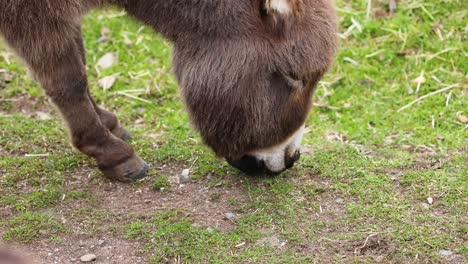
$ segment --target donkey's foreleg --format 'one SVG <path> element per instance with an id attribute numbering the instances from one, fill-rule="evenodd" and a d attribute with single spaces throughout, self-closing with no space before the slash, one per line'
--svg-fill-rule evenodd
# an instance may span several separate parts
<path id="1" fill-rule="evenodd" d="M 122 181 L 128 181 L 138 179 L 144 177 L 147 170 L 148 166 L 133 150 L 130 146 L 123 141 L 112 134 L 106 126 L 102 122 L 88 91 L 88 84 L 84 65 L 80 55 L 79 48 L 74 41 L 71 41 L 66 53 L 48 54 L 43 57 L 48 59 L 38 64 L 30 63 L 30 66 L 48 95 L 59 110 L 66 122 L 69 128 L 72 144 L 79 150 L 85 154 L 95 158 L 100 169 L 107 178 Z"/>
<path id="2" fill-rule="evenodd" d="M 122 127 L 118 119 L 115 114 L 100 107 L 96 103 L 92 96 L 89 87 L 87 90 L 88 96 L 92 103 L 95 110 L 104 126 L 110 130 L 112 134 L 121 139 L 125 141 L 129 141 L 131 137 L 127 130 Z M 84 45 L 81 36 L 75 37 L 75 42 L 82 62 L 85 66 L 86 62 L 86 58 Z M 76 31 L 80 31 L 79 27 Z"/>

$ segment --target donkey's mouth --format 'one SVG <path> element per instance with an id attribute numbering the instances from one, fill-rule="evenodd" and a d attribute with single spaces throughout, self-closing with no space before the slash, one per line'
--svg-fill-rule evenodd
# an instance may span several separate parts
<path id="1" fill-rule="evenodd" d="M 262 175 L 277 175 L 292 167 L 294 162 L 298 160 L 300 156 L 300 152 L 296 151 L 292 157 L 285 156 L 285 164 L 286 166 L 282 169 L 278 171 L 274 171 L 270 170 L 264 160 L 260 160 L 253 156 L 249 155 L 245 155 L 241 158 L 237 160 L 233 161 L 227 160 L 230 165 L 236 168 L 249 175 L 257 176 Z"/>
<path id="2" fill-rule="evenodd" d="M 298 130 L 294 132 L 292 136 L 282 143 L 267 149 L 253 151 L 243 156 L 239 159 L 235 160 L 226 159 L 229 164 L 247 174 L 254 175 L 276 175 L 292 167 L 296 161 L 300 159 L 300 144 L 305 128 L 303 124 Z"/>
<path id="3" fill-rule="evenodd" d="M 280 173 L 284 171 L 286 169 L 276 172 L 274 172 L 268 169 L 264 161 L 263 160 L 259 160 L 253 156 L 249 155 L 244 155 L 243 157 L 237 160 L 233 161 L 227 160 L 228 163 L 232 166 L 236 168 L 249 175 L 275 175 Z"/>

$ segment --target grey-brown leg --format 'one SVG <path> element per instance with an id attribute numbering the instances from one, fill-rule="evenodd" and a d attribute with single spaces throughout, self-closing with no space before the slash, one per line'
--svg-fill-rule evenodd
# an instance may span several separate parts
<path id="1" fill-rule="evenodd" d="M 67 124 L 69 129 L 72 143 L 79 150 L 85 154 L 94 158 L 97 162 L 98 166 L 105 176 L 113 180 L 126 181 L 138 179 L 145 176 L 148 166 L 133 150 L 129 145 L 112 134 L 106 125 L 102 122 L 88 91 L 88 85 L 85 68 L 77 45 L 73 39 L 67 43 L 65 39 L 60 45 L 67 45 L 66 52 L 59 52 L 51 54 L 36 54 L 36 56 L 42 56 L 42 60 L 29 60 L 28 56 L 24 59 L 28 62 L 47 94 L 59 110 Z"/>
<path id="2" fill-rule="evenodd" d="M 117 137 L 125 141 L 130 141 L 131 137 L 127 130 L 122 127 L 116 115 L 111 112 L 99 107 L 95 101 L 92 96 L 89 87 L 87 90 L 88 96 L 91 101 L 93 105 L 95 110 L 104 126 L 106 126 L 111 132 L 113 134 Z M 86 58 L 84 45 L 81 36 L 75 38 L 75 42 L 78 48 L 79 53 L 81 60 L 84 65 L 86 64 Z M 79 27 L 76 29 L 79 31 Z"/>

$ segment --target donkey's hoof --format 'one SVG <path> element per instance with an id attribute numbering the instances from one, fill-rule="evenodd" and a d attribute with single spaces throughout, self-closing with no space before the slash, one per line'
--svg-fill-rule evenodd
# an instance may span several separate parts
<path id="1" fill-rule="evenodd" d="M 117 127 L 117 128 L 111 131 L 114 136 L 115 136 L 126 142 L 130 141 L 131 140 L 131 136 L 129 132 L 127 130 L 120 126 Z"/>
<path id="2" fill-rule="evenodd" d="M 111 168 L 107 169 L 103 169 L 102 171 L 105 177 L 109 179 L 124 182 L 130 182 L 145 178 L 146 174 L 149 169 L 149 165 L 136 155 L 119 164 Z"/>
<path id="3" fill-rule="evenodd" d="M 129 132 L 126 129 L 122 128 L 121 129 L 121 133 L 119 137 L 121 139 L 124 141 L 126 141 L 126 142 L 131 140 L 131 136 Z"/>

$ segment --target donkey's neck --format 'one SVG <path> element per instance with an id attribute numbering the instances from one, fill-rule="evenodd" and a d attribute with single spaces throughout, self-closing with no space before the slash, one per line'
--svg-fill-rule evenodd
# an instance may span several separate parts
<path id="1" fill-rule="evenodd" d="M 240 32 L 245 32 L 246 27 L 254 27 L 247 21 L 239 25 L 239 13 L 243 16 L 248 16 L 252 11 L 253 1 L 249 0 L 237 0 L 233 1 L 227 0 L 207 0 L 203 1 L 197 0 L 107 0 L 116 3 L 125 8 L 130 15 L 148 25 L 169 39 L 175 41 L 182 36 L 205 35 L 216 37 L 228 36 Z"/>

